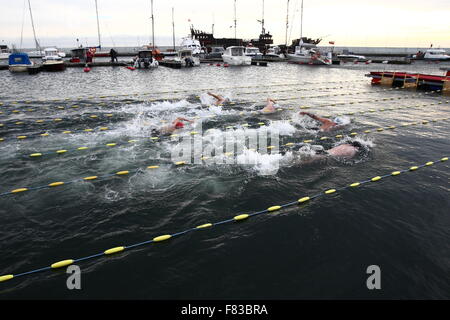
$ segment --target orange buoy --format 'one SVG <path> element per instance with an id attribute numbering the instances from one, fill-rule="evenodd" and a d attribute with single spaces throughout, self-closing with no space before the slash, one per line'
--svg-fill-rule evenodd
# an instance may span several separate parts
<path id="1" fill-rule="evenodd" d="M 86 66 L 83 70 L 85 73 L 86 71 L 86 73 L 91 71 L 91 68 L 87 67 Z"/>
<path id="2" fill-rule="evenodd" d="M 135 70 L 136 68 L 135 67 L 127 66 L 126 68 L 130 70 Z"/>
<path id="3" fill-rule="evenodd" d="M 225 67 L 229 67 L 229 65 L 227 64 L 222 65 Z"/>
<path id="4" fill-rule="evenodd" d="M 222 65 L 219 63 L 215 65 L 218 67 L 220 67 Z"/>

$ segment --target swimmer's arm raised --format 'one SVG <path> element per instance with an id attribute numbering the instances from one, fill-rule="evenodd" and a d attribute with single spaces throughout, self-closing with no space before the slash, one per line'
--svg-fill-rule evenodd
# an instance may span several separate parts
<path id="1" fill-rule="evenodd" d="M 327 124 L 332 123 L 332 121 L 328 119 L 319 117 L 315 115 L 308 112 L 301 112 L 300 115 L 306 115 L 312 118 L 313 119 L 318 121 L 322 123 L 323 124 Z"/>

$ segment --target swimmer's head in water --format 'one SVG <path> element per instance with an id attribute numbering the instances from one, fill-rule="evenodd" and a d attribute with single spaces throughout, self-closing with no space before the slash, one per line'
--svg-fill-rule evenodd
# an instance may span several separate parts
<path id="1" fill-rule="evenodd" d="M 362 150 L 363 149 L 363 145 L 359 142 L 357 141 L 353 141 L 351 144 L 351 145 L 359 150 Z"/>
<path id="2" fill-rule="evenodd" d="M 184 126 L 183 122 L 179 121 L 177 123 L 176 121 L 175 127 L 176 129 L 180 129 L 184 127 Z"/>

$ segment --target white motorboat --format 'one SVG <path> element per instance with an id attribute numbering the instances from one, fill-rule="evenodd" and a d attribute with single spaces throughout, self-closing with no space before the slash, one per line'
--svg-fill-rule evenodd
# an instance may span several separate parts
<path id="1" fill-rule="evenodd" d="M 318 65 L 332 65 L 332 57 L 331 52 L 325 55 L 320 52 L 317 48 L 315 44 L 305 43 L 300 43 L 300 46 L 296 46 L 294 54 L 288 54 L 287 57 L 292 62 L 301 64 Z"/>
<path id="2" fill-rule="evenodd" d="M 445 50 L 441 49 L 428 49 L 425 53 L 423 58 L 426 60 L 441 60 L 439 61 L 446 60 L 450 60 L 450 55 L 447 54 Z"/>
<path id="3" fill-rule="evenodd" d="M 367 62 L 369 61 L 366 57 L 361 55 L 345 54 L 339 54 L 341 55 L 337 55 L 337 58 L 342 61 L 345 62 Z"/>
<path id="4" fill-rule="evenodd" d="M 143 68 L 147 69 L 152 68 L 157 68 L 159 65 L 158 61 L 154 58 L 154 55 L 152 50 L 147 49 L 143 49 L 139 51 L 137 56 L 134 60 L 134 67 L 139 69 Z"/>
<path id="5" fill-rule="evenodd" d="M 181 49 L 183 50 L 179 50 L 175 56 L 165 56 L 165 60 L 175 61 L 180 62 L 182 67 L 191 67 L 200 66 L 200 59 L 197 57 L 193 56 L 193 54 L 192 50 L 188 49 Z"/>
<path id="6" fill-rule="evenodd" d="M 230 65 L 251 65 L 251 57 L 245 55 L 245 47 L 241 46 L 230 46 L 232 47 L 228 47 L 222 55 L 222 58 L 224 62 Z"/>
<path id="7" fill-rule="evenodd" d="M 205 53 L 201 46 L 200 42 L 197 40 L 190 37 L 185 37 L 187 38 L 183 38 L 181 44 L 182 49 L 187 49 L 191 50 L 193 55 L 197 55 L 203 53 Z"/>
<path id="8" fill-rule="evenodd" d="M 245 50 L 245 55 L 254 58 L 260 58 L 262 57 L 262 53 L 260 52 L 259 48 L 255 47 L 246 47 Z"/>
<path id="9" fill-rule="evenodd" d="M 280 58 L 285 58 L 284 54 L 280 52 L 282 51 L 281 50 L 279 46 L 272 46 L 267 50 L 266 55 L 267 57 Z"/>
<path id="10" fill-rule="evenodd" d="M 44 56 L 42 59 L 43 62 L 42 66 L 44 70 L 49 71 L 63 71 L 67 68 L 63 60 L 58 53 L 58 50 L 55 48 L 46 48 L 44 51 Z"/>
<path id="11" fill-rule="evenodd" d="M 11 53 L 7 45 L 0 45 L 0 60 L 5 60 L 9 58 L 9 56 Z"/>

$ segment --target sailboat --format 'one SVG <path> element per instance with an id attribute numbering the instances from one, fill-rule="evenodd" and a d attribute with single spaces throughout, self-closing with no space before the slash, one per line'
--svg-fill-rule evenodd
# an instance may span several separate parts
<path id="1" fill-rule="evenodd" d="M 29 67 L 33 67 L 34 66 L 34 62 L 30 60 L 30 57 L 28 53 L 20 52 L 15 52 L 11 54 L 10 54 L 8 58 L 8 63 L 9 71 L 13 73 L 20 72 L 27 72 Z M 28 0 L 28 4 L 31 18 L 32 25 L 34 37 L 36 45 L 36 49 L 40 50 L 40 47 L 36 37 L 31 7 L 30 0 Z"/>
<path id="2" fill-rule="evenodd" d="M 101 45 L 101 38 L 100 27 L 98 11 L 98 5 L 97 0 L 95 0 L 96 15 L 97 21 L 98 42 L 98 46 L 94 48 L 95 50 L 94 57 L 109 57 L 110 55 L 108 51 L 101 51 L 102 46 Z M 98 48 L 98 52 L 97 50 Z"/>
<path id="3" fill-rule="evenodd" d="M 303 26 L 303 0 L 302 0 L 301 7 L 301 32 L 300 36 L 299 45 L 295 47 L 295 51 L 294 54 L 287 54 L 287 59 L 294 63 L 313 65 L 332 65 L 332 53 L 330 52 L 325 55 L 317 49 L 316 43 L 307 43 L 303 41 L 303 36 L 302 32 Z"/>

